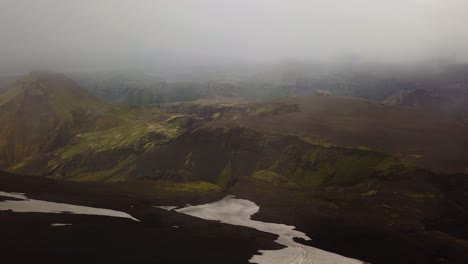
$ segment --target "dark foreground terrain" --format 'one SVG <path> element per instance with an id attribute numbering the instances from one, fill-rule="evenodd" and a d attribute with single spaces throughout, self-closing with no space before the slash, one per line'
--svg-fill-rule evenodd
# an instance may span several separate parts
<path id="1" fill-rule="evenodd" d="M 461 201 L 467 197 L 455 189 L 466 186 L 466 177 L 459 174 L 460 178 L 448 176 L 444 183 L 427 181 L 427 185 L 418 188 L 440 188 L 442 191 L 439 198 L 419 197 L 408 197 L 404 190 L 396 191 L 403 185 L 408 186 L 407 192 L 420 184 L 403 179 L 399 180 L 401 185 L 386 185 L 385 181 L 378 183 L 386 186 L 372 194 L 362 192 L 362 187 L 342 188 L 327 188 L 316 194 L 295 193 L 284 189 L 272 187 L 248 178 L 243 178 L 238 181 L 231 191 L 240 197 L 255 201 L 260 205 L 260 212 L 254 215 L 253 219 L 271 222 L 278 222 L 294 226 L 308 235 L 312 241 L 296 241 L 312 246 L 371 263 L 467 263 L 468 257 L 467 229 L 466 224 L 468 220 L 465 210 L 466 202 Z M 377 186 L 376 182 L 368 184 Z"/>
<path id="2" fill-rule="evenodd" d="M 92 187 L 81 184 L 59 182 L 23 176 L 0 174 L 0 185 L 3 191 L 12 191 L 29 193 L 31 198 L 84 205 L 99 206 L 125 211 L 142 221 L 138 222 L 128 219 L 102 216 L 36 213 L 18 213 L 7 211 L 0 211 L 0 241 L 1 263 L 219 263 L 222 258 L 224 263 L 246 263 L 260 249 L 278 249 L 282 247 L 274 242 L 277 236 L 247 228 L 217 223 L 155 208 L 151 204 L 148 200 L 139 200 L 131 195 L 115 195 L 107 192 L 109 188 L 97 185 Z M 195 202 L 197 197 L 178 197 L 178 199 Z M 50 226 L 54 223 L 62 223 L 73 224 L 66 226 Z M 169 198 L 168 202 L 176 201 Z"/>
<path id="3" fill-rule="evenodd" d="M 174 212 L 158 209 L 151 205 L 177 205 L 206 203 L 223 197 L 226 193 L 217 191 L 201 196 L 196 193 L 159 194 L 155 196 L 140 192 L 142 182 L 129 185 L 90 183 L 79 183 L 1 173 L 0 180 L 2 191 L 27 193 L 30 198 L 120 210 L 130 214 L 142 222 L 121 218 L 97 216 L 62 214 L 0 212 L 0 249 L 3 263 L 218 263 L 246 263 L 260 249 L 280 249 L 280 245 L 273 243 L 277 236 L 247 228 L 203 220 Z M 467 243 L 468 231 L 465 224 L 468 219 L 462 209 L 463 195 L 458 189 L 467 183 L 463 175 L 452 176 L 443 181 L 427 178 L 427 185 L 419 188 L 440 188 L 440 198 L 434 199 L 420 196 L 417 208 L 403 193 L 400 197 L 391 196 L 396 186 L 387 185 L 388 190 L 377 189 L 377 193 L 362 195 L 360 187 L 335 189 L 331 187 L 313 195 L 286 188 L 276 187 L 248 177 L 242 177 L 230 187 L 229 192 L 256 202 L 262 209 L 253 217 L 257 220 L 295 225 L 299 231 L 305 231 L 313 240 L 299 242 L 347 256 L 374 263 L 465 263 L 468 259 Z M 413 180 L 400 180 L 400 183 L 415 189 Z M 66 226 L 50 226 L 54 223 L 73 224 Z M 400 203 L 399 209 L 393 206 Z"/>

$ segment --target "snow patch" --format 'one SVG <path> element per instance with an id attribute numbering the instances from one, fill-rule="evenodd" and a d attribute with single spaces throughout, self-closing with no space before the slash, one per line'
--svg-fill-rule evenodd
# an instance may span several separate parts
<path id="1" fill-rule="evenodd" d="M 0 191 L 0 196 L 13 198 L 17 199 L 21 199 L 20 201 L 12 200 L 0 201 L 0 211 L 5 210 L 11 210 L 15 212 L 26 212 L 49 213 L 66 213 L 75 214 L 94 215 L 115 217 L 126 218 L 131 219 L 135 221 L 139 221 L 139 220 L 126 213 L 109 209 L 98 208 L 83 206 L 52 202 L 45 201 L 32 199 L 28 199 L 24 194 L 16 193 L 12 193 L 4 192 Z"/>
<path id="2" fill-rule="evenodd" d="M 294 238 L 310 239 L 306 234 L 295 229 L 295 227 L 282 224 L 270 223 L 252 220 L 251 216 L 259 211 L 259 206 L 249 200 L 233 198 L 235 196 L 227 196 L 223 199 L 212 203 L 175 209 L 177 212 L 208 220 L 216 220 L 228 224 L 250 227 L 262 231 L 279 235 L 277 242 L 287 247 L 279 250 L 260 250 L 258 254 L 253 256 L 250 260 L 251 263 L 266 264 L 306 264 L 310 263 L 319 264 L 362 264 L 363 262 L 358 260 L 349 258 L 329 252 L 295 242 Z"/>

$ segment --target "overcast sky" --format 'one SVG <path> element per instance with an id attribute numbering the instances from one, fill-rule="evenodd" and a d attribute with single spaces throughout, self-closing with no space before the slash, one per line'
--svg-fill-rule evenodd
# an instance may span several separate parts
<path id="1" fill-rule="evenodd" d="M 58 68 L 80 68 L 111 67 L 115 65 L 134 66 L 173 62 L 182 63 L 190 61 L 215 62 L 267 62 L 296 59 L 301 60 L 325 60 L 351 55 L 373 60 L 404 61 L 445 58 L 462 60 L 468 58 L 468 1 L 464 0 L 238 0 L 30 0 L 0 0 L 0 69 L 45 67 Z"/>

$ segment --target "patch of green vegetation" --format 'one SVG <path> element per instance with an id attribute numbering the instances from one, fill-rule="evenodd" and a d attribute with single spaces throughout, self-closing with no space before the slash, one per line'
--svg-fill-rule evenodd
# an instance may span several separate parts
<path id="1" fill-rule="evenodd" d="M 219 186 L 212 183 L 201 181 L 191 181 L 185 182 L 179 183 L 181 182 L 159 181 L 155 181 L 149 183 L 152 187 L 161 189 L 165 191 L 174 192 L 200 192 L 219 191 L 220 187 Z"/>
<path id="2" fill-rule="evenodd" d="M 174 137 L 178 134 L 178 129 L 176 126 L 168 124 L 144 122 L 135 122 L 126 125 L 113 128 L 107 130 L 82 134 L 77 135 L 74 140 L 74 144 L 68 146 L 58 151 L 62 158 L 67 159 L 81 153 L 96 152 L 118 149 L 133 149 L 137 151 L 143 149 L 149 141 L 162 143 Z"/>
<path id="3" fill-rule="evenodd" d="M 91 143 L 86 140 L 82 139 L 82 135 L 77 135 L 75 138 L 75 143 L 58 150 L 59 155 L 64 159 L 68 159 L 76 155 L 81 154 L 85 154 L 85 150 L 89 147 L 91 147 L 91 146 L 87 144 Z"/>
<path id="4" fill-rule="evenodd" d="M 284 106 L 275 104 L 264 104 L 262 105 L 258 105 L 251 115 L 252 116 L 265 116 L 277 114 L 283 112 L 290 112 L 291 110 Z"/>
<path id="5" fill-rule="evenodd" d="M 13 172 L 20 170 L 23 167 L 30 161 L 31 161 L 33 157 L 31 156 L 24 159 L 20 162 L 15 164 L 14 165 L 9 167 L 7 169 L 3 169 L 6 171 Z"/>
<path id="6" fill-rule="evenodd" d="M 115 169 L 112 169 L 108 170 L 101 171 L 86 173 L 82 173 L 70 178 L 70 180 L 78 182 L 106 182 L 109 177 L 114 173 L 117 171 Z"/>
<path id="7" fill-rule="evenodd" d="M 375 190 L 370 190 L 370 191 L 363 193 L 360 194 L 363 196 L 373 196 L 377 194 L 377 191 Z"/>
<path id="8" fill-rule="evenodd" d="M 324 185 L 337 185 L 344 186 L 356 184 L 371 177 L 375 172 L 377 167 L 388 155 L 368 150 L 360 150 L 347 148 L 331 147 L 328 148 L 314 145 L 303 154 L 299 163 L 296 162 L 295 166 L 290 166 L 293 168 L 291 177 L 296 182 L 302 186 L 312 188 Z"/>
<path id="9" fill-rule="evenodd" d="M 357 149 L 362 150 L 371 150 L 371 149 L 365 146 L 361 145 L 357 147 Z"/>
<path id="10" fill-rule="evenodd" d="M 222 114 L 218 112 L 218 113 L 213 114 L 211 117 L 211 118 L 215 119 L 219 119 L 221 115 Z"/>
<path id="11" fill-rule="evenodd" d="M 227 187 L 232 177 L 232 172 L 231 165 L 230 161 L 229 161 L 220 174 L 216 180 L 216 184 L 220 187 L 223 188 Z"/>
<path id="12" fill-rule="evenodd" d="M 288 182 L 288 178 L 284 177 L 285 176 L 280 175 L 275 172 L 267 170 L 257 170 L 259 171 L 255 171 L 252 175 L 253 178 L 274 184 L 275 185 L 283 184 Z"/>
<path id="13" fill-rule="evenodd" d="M 326 148 L 329 148 L 335 146 L 335 145 L 328 141 L 324 139 L 315 139 L 309 136 L 300 136 L 301 140 L 302 140 L 312 145 L 319 146 Z M 295 136 L 297 136 L 294 134 L 290 134 Z"/>
<path id="14" fill-rule="evenodd" d="M 435 194 L 427 193 L 416 193 L 412 194 L 407 194 L 407 196 L 419 202 L 423 202 L 429 200 L 435 199 L 437 196 Z"/>
<path id="15" fill-rule="evenodd" d="M 392 210 L 393 208 L 390 206 L 386 204 L 381 204 L 381 208 L 382 207 L 388 210 Z"/>
<path id="16" fill-rule="evenodd" d="M 286 177 L 279 174 L 273 171 L 267 170 L 258 170 L 253 173 L 251 177 L 261 183 L 271 186 L 289 189 L 296 189 L 299 187 L 298 186 L 295 182 L 291 181 Z"/>
<path id="17" fill-rule="evenodd" d="M 318 148 L 314 148 L 310 150 L 309 150 L 302 156 L 301 160 L 305 162 L 308 162 L 313 164 L 317 161 L 320 151 L 320 149 Z"/>
<path id="18" fill-rule="evenodd" d="M 328 183 L 334 185 L 350 185 L 355 184 L 363 180 L 370 177 L 374 172 L 374 167 L 381 162 L 382 158 L 381 157 L 372 155 L 372 153 L 367 153 L 364 155 L 343 155 L 333 166 L 335 170 L 335 173 Z"/>
<path id="19" fill-rule="evenodd" d="M 279 160 L 276 160 L 278 161 L 274 161 L 276 162 L 274 163 L 270 166 L 270 170 L 273 171 L 277 169 L 278 169 L 279 164 Z M 468 172 L 468 169 L 467 170 Z"/>
<path id="20" fill-rule="evenodd" d="M 408 163 L 402 160 L 398 159 L 394 157 L 388 157 L 381 162 L 375 167 L 375 171 L 380 175 L 383 176 L 387 176 L 391 174 L 401 175 L 405 175 L 413 171 L 414 169 L 415 168 Z"/>
<path id="21" fill-rule="evenodd" d="M 297 167 L 292 177 L 293 177 L 294 181 L 302 186 L 310 188 L 314 188 L 319 186 L 325 183 L 329 178 L 333 176 L 335 172 L 330 164 L 326 163 L 327 162 L 322 162 L 317 165 L 313 168 L 310 169 L 301 167 Z"/>
<path id="22" fill-rule="evenodd" d="M 76 168 L 75 171 L 70 171 L 66 174 L 73 176 L 69 180 L 80 182 L 115 182 L 124 181 L 128 179 L 128 175 L 120 170 L 129 165 L 133 160 L 132 155 L 124 160 L 120 161 L 113 167 L 107 170 L 89 172 L 85 173 L 80 173 L 85 167 Z"/>
<path id="23" fill-rule="evenodd" d="M 48 177 L 56 179 L 60 179 L 69 178 L 78 175 L 82 173 L 85 173 L 86 169 L 86 167 L 82 166 L 78 167 L 76 167 L 74 168 L 68 169 L 64 172 L 53 173 L 53 174 L 48 176 Z M 59 167 L 55 165 L 54 165 L 51 167 Z M 48 171 L 52 171 L 52 169 Z"/>
<path id="24" fill-rule="evenodd" d="M 190 126 L 190 125 L 192 122 L 192 118 L 186 115 L 175 115 L 177 116 L 173 116 L 167 120 L 167 123 L 170 124 L 175 125 L 175 126 L 184 128 Z"/>

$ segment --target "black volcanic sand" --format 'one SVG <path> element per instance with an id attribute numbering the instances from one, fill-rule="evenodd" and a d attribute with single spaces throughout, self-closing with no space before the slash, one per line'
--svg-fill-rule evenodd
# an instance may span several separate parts
<path id="1" fill-rule="evenodd" d="M 10 197 L 0 195 L 0 202 L 5 201 L 20 201 L 25 199 L 21 199 Z"/>
<path id="2" fill-rule="evenodd" d="M 106 208 L 126 211 L 131 210 L 131 206 L 138 205 L 177 205 L 181 206 L 188 203 L 193 204 L 201 204 L 221 199 L 225 194 L 219 191 L 201 192 L 162 192 L 152 187 L 150 183 L 144 182 L 95 183 L 89 182 L 85 182 L 81 183 L 63 180 L 56 180 L 39 176 L 31 176 L 19 175 L 0 171 L 0 191 L 11 192 L 25 193 L 28 198 L 50 201 L 67 203 Z"/>
<path id="3" fill-rule="evenodd" d="M 134 200 L 131 195 L 106 195 L 102 194 L 109 189 L 98 184 L 87 190 L 83 186 L 90 187 L 91 184 L 64 183 L 45 179 L 5 174 L 1 173 L 0 178 L 0 190 L 5 191 L 12 191 L 28 193 L 34 193 L 31 198 L 43 199 L 46 195 L 48 201 L 61 202 L 73 201 L 73 204 L 86 205 L 99 205 L 103 208 L 110 208 L 127 212 L 142 222 L 137 222 L 129 219 L 112 217 L 64 214 L 32 213 L 19 213 L 8 211 L 0 211 L 0 263 L 218 263 L 246 263 L 260 249 L 279 249 L 283 246 L 273 242 L 278 236 L 248 228 L 223 224 L 213 221 L 208 221 L 170 211 L 154 208 L 149 200 Z M 52 223 L 63 223 L 72 225 L 51 227 Z M 66 190 L 71 190 L 72 194 L 67 199 Z M 186 200 L 196 200 L 198 197 L 186 197 Z M 183 202 L 184 198 L 178 197 L 178 202 Z M 79 197 L 78 192 L 83 190 L 83 195 Z M 102 197 L 101 201 L 95 202 L 98 197 Z M 43 193 L 47 188 L 48 194 Z M 101 194 L 96 193 L 100 188 Z"/>
<path id="4" fill-rule="evenodd" d="M 51 214 L 0 212 L 0 251 L 5 263 L 85 263 L 148 263 L 246 263 L 258 249 L 281 248 L 274 241 L 276 236 L 247 228 L 221 224 L 155 208 L 151 205 L 177 205 L 206 203 L 223 197 L 226 193 L 219 192 L 200 194 L 181 193 L 158 196 L 149 196 L 139 191 L 142 186 L 131 183 L 122 185 L 106 184 L 78 183 L 0 173 L 0 191 L 25 192 L 29 198 L 114 209 L 124 211 L 141 220 L 140 223 L 126 219 L 95 216 Z M 468 186 L 468 177 L 464 175 L 436 175 L 423 172 L 403 179 L 374 179 L 357 186 L 320 188 L 310 192 L 302 192 L 295 189 L 278 188 L 257 181 L 249 177 L 241 177 L 228 188 L 228 192 L 250 200 L 260 205 L 260 212 L 253 216 L 255 220 L 293 225 L 313 239 L 298 242 L 368 262 L 389 264 L 402 263 L 443 263 L 468 264 L 468 198 L 465 194 Z M 49 227 L 53 223 L 73 223 L 71 226 Z M 434 194 L 434 197 L 409 197 L 416 194 Z M 363 194 L 372 188 L 378 193 L 368 196 Z"/>
<path id="5" fill-rule="evenodd" d="M 323 189 L 308 193 L 304 193 L 281 188 L 275 188 L 247 177 L 240 178 L 230 190 L 236 196 L 254 201 L 260 206 L 260 212 L 254 215 L 253 219 L 261 221 L 281 223 L 294 226 L 299 230 L 306 233 L 311 239 L 310 241 L 296 240 L 298 242 L 371 263 L 397 264 L 406 263 L 445 263 L 468 264 L 468 215 L 466 211 L 468 197 L 463 194 L 468 182 L 466 175 L 439 176 L 435 179 L 418 179 L 418 175 L 412 179 L 404 180 L 395 184 L 383 181 L 378 181 L 378 193 L 373 196 L 362 196 L 360 190 L 361 186 Z M 421 191 L 440 190 L 440 197 L 432 198 L 422 202 L 416 202 L 407 198 L 404 187 L 413 185 Z"/>

